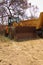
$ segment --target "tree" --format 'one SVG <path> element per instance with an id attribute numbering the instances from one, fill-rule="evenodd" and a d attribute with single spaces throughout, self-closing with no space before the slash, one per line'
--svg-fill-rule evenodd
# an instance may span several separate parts
<path id="1" fill-rule="evenodd" d="M 3 0 L 0 4 L 0 15 L 2 19 L 3 20 L 3 17 L 11 16 L 15 16 L 13 17 L 17 16 L 21 19 L 26 19 L 24 18 L 29 19 L 29 18 L 26 14 L 25 16 L 25 12 L 29 7 L 29 9 L 31 16 L 30 18 L 34 18 L 36 13 L 37 13 L 38 9 L 38 7 L 33 5 L 30 3 L 28 3 L 28 0 Z M 28 13 L 28 15 L 29 15 L 29 14 Z M 4 22 L 5 21 L 3 21 L 3 22 Z"/>

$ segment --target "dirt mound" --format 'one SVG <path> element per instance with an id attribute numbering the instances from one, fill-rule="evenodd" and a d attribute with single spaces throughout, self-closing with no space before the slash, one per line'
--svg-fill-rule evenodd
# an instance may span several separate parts
<path id="1" fill-rule="evenodd" d="M 19 26 L 15 28 L 15 36 L 17 39 L 21 39 L 32 38 L 36 37 L 35 27 L 34 29 L 34 27 L 22 26 L 24 27 Z"/>
<path id="2" fill-rule="evenodd" d="M 17 26 L 15 29 L 16 33 L 26 33 L 31 32 L 35 32 L 35 27 L 23 26 L 24 27 L 20 26 Z"/>

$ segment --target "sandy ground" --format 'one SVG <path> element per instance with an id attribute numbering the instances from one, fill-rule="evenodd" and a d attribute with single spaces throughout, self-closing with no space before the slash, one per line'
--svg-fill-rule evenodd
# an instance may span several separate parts
<path id="1" fill-rule="evenodd" d="M 4 38 L 0 36 L 0 65 L 43 65 L 43 39 L 30 40 L 26 41 L 25 40 L 20 42 L 17 42 L 13 40 L 12 41 L 6 38 Z"/>

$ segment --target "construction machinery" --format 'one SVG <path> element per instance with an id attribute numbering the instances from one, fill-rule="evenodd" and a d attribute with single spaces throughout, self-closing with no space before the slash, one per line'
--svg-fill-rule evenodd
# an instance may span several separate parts
<path id="1" fill-rule="evenodd" d="M 17 38 L 15 39 L 23 38 L 27 38 L 35 34 L 33 33 L 35 33 L 40 37 L 42 38 L 43 36 L 43 12 L 41 12 L 39 18 L 37 19 L 33 19 L 22 21 L 20 21 L 18 17 L 9 17 L 8 21 L 8 25 L 5 27 L 5 35 L 10 37 L 11 38 Z M 32 33 L 32 34 L 31 35 L 31 33 Z"/>

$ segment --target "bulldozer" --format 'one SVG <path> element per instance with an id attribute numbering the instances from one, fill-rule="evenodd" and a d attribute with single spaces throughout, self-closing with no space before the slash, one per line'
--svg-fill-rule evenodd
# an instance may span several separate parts
<path id="1" fill-rule="evenodd" d="M 9 17 L 8 21 L 8 25 L 6 26 L 4 32 L 5 30 L 5 36 L 7 36 L 11 38 L 11 39 L 16 38 L 16 39 L 23 38 L 27 38 L 35 34 L 33 33 L 36 33 L 39 37 L 43 38 L 43 12 L 41 12 L 39 18 L 35 19 L 34 18 L 29 20 L 20 21 L 19 17 Z M 32 34 L 31 35 L 31 33 L 32 33 Z"/>

